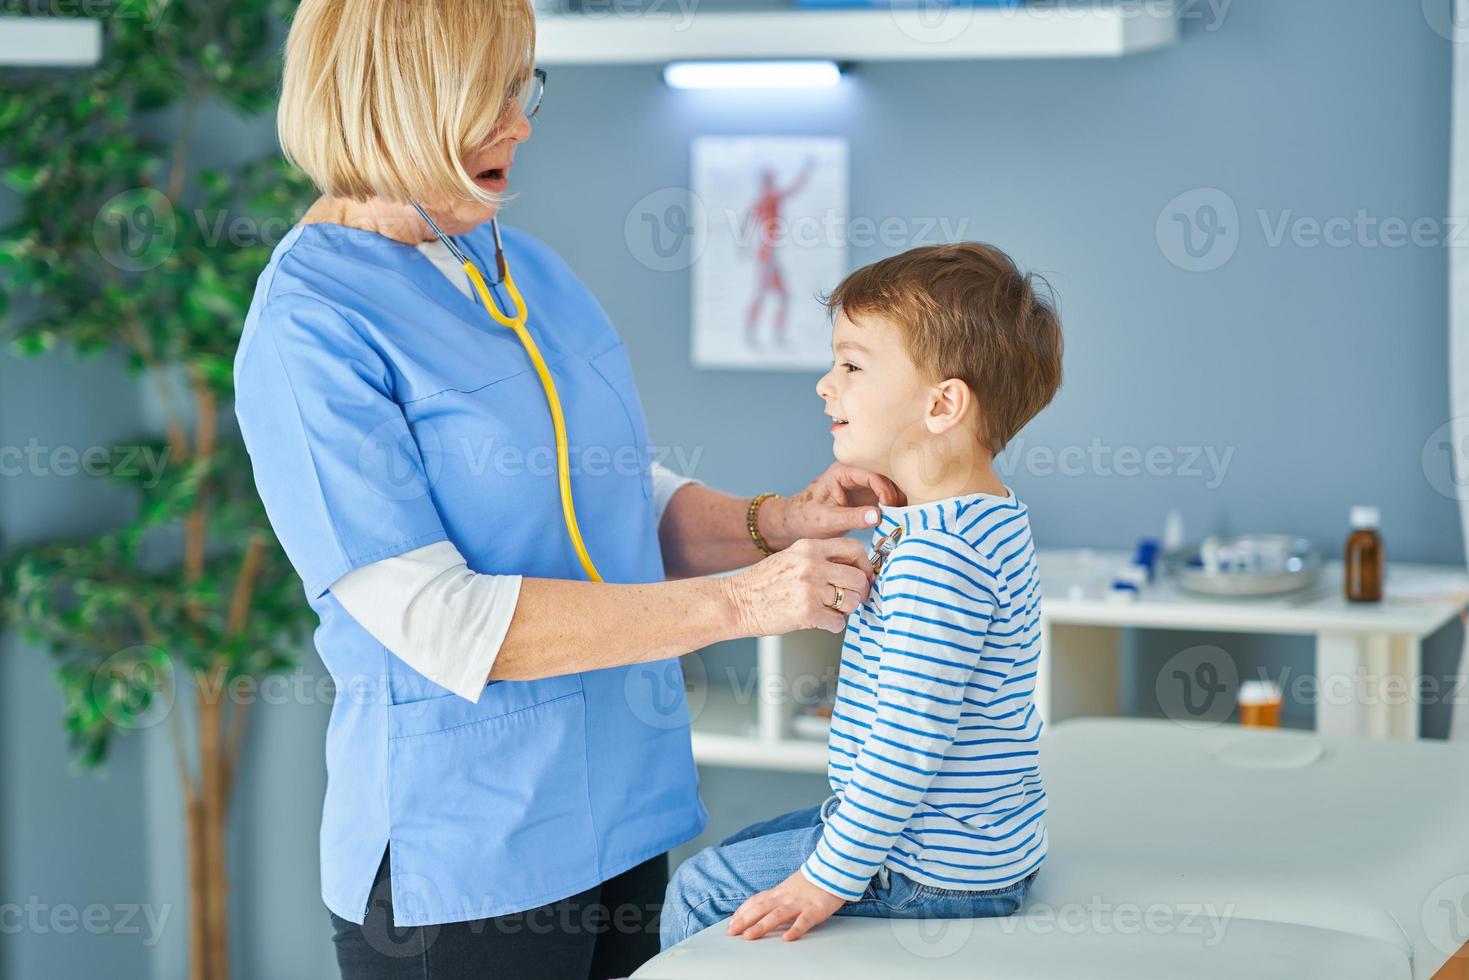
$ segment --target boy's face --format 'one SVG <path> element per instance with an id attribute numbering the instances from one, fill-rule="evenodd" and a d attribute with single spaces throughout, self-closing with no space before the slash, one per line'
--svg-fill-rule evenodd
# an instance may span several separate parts
<path id="1" fill-rule="evenodd" d="M 880 317 L 859 315 L 854 319 L 839 311 L 833 326 L 834 367 L 818 381 L 816 391 L 826 404 L 825 413 L 833 419 L 834 457 L 839 461 L 889 477 L 897 471 L 900 460 L 918 450 L 928 432 L 924 423 L 932 391 L 906 350 L 898 328 Z"/>

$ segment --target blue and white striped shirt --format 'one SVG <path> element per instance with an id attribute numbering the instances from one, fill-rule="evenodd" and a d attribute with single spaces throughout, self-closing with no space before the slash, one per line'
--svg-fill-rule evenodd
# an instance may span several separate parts
<path id="1" fill-rule="evenodd" d="M 902 525 L 904 534 L 880 571 L 871 596 L 848 620 L 829 742 L 829 782 L 839 800 L 802 872 L 814 884 L 851 901 L 860 897 L 879 868 L 884 866 L 920 883 L 946 889 L 991 890 L 1017 883 L 1040 865 L 1047 851 L 1046 797 L 1038 764 L 1037 740 L 1042 726 L 1032 701 L 1040 648 L 1040 588 L 1027 511 L 1012 492 L 1008 498 L 979 493 L 906 507 L 885 508 L 873 541 Z"/>

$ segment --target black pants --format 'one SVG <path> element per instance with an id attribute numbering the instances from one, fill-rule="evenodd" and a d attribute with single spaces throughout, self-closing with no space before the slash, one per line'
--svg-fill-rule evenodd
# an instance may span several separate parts
<path id="1" fill-rule="evenodd" d="M 667 855 L 660 855 L 577 895 L 523 912 L 451 924 L 398 928 L 393 924 L 389 856 L 385 853 L 374 883 L 365 920 L 361 926 L 331 914 L 337 958 L 343 980 L 589 980 L 626 977 L 659 951 L 659 914 L 668 880 Z"/>

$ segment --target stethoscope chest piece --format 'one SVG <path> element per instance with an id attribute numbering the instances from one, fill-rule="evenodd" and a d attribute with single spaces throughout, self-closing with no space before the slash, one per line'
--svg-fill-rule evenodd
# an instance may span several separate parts
<path id="1" fill-rule="evenodd" d="M 903 535 L 903 528 L 899 526 L 878 541 L 869 555 L 869 562 L 873 570 L 874 577 L 873 588 L 870 592 L 868 600 L 875 610 L 881 611 L 881 596 L 877 589 L 877 579 L 888 558 Z"/>
<path id="2" fill-rule="evenodd" d="M 903 528 L 899 526 L 878 541 L 869 556 L 869 561 L 875 574 L 878 574 L 903 534 Z"/>

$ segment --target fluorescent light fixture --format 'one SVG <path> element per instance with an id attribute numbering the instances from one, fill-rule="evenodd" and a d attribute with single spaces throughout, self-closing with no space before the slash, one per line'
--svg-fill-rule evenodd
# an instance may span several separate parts
<path id="1" fill-rule="evenodd" d="M 835 86 L 840 82 L 841 72 L 836 62 L 828 60 L 803 61 L 690 61 L 669 63 L 664 69 L 664 80 L 670 87 L 692 89 L 817 88 Z"/>

